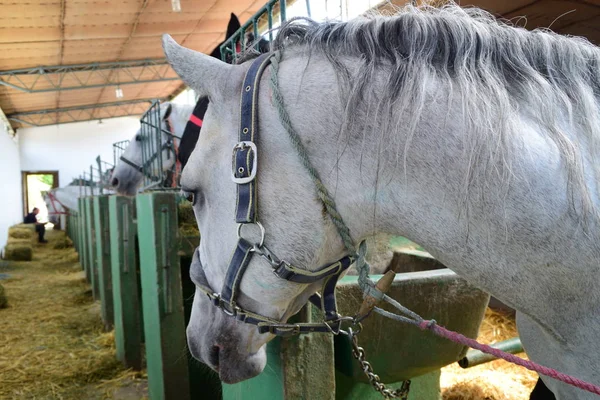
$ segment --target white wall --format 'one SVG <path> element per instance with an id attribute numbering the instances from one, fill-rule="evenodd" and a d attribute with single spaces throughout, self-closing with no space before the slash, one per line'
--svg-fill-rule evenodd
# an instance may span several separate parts
<path id="1" fill-rule="evenodd" d="M 131 139 L 139 128 L 139 119 L 134 117 L 123 117 L 103 120 L 101 124 L 97 121 L 93 121 L 41 127 L 23 128 L 18 130 L 21 164 L 21 171 L 38 171 L 59 170 L 59 186 L 64 186 L 79 177 L 85 170 L 88 174 L 91 163 L 95 165 L 95 159 L 99 154 L 104 161 L 112 163 L 113 159 L 112 143 L 120 141 Z"/>
<path id="2" fill-rule="evenodd" d="M 2 120 L 0 120 L 0 174 L 1 178 L 0 189 L 0 250 L 5 246 L 8 236 L 8 229 L 11 225 L 22 222 L 23 217 L 22 212 L 22 199 L 21 174 L 19 148 L 18 140 L 10 136 L 6 132 L 5 126 Z"/>

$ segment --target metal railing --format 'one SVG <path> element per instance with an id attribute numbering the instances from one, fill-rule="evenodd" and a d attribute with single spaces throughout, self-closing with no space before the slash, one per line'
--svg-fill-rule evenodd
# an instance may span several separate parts
<path id="1" fill-rule="evenodd" d="M 141 118 L 140 139 L 142 151 L 142 171 L 144 181 L 142 187 L 142 191 L 152 190 L 173 189 L 178 186 L 177 177 L 177 164 L 174 140 L 174 136 L 169 127 L 162 121 L 159 101 L 155 101 Z"/>
<path id="2" fill-rule="evenodd" d="M 280 23 L 286 22 L 286 7 L 292 4 L 293 0 L 270 0 L 260 9 L 229 38 L 223 44 L 220 48 L 222 60 L 227 61 L 229 56 L 234 64 L 239 56 L 236 50 L 236 44 L 240 42 L 242 53 L 246 48 L 248 44 L 246 41 L 246 33 L 253 33 L 254 45 L 258 50 L 258 39 L 264 34 L 268 32 L 269 42 L 273 41 L 273 34 L 272 30 L 274 25 L 274 17 L 279 16 Z"/>
<path id="3" fill-rule="evenodd" d="M 79 193 L 80 197 L 93 196 L 100 194 L 104 194 L 104 190 L 110 189 L 111 187 L 110 181 L 114 167 L 112 164 L 102 160 L 100 156 L 97 156 L 95 164 L 90 165 L 89 170 L 84 172 L 78 179 Z"/>
<path id="4" fill-rule="evenodd" d="M 129 140 L 124 140 L 117 142 L 113 143 L 113 165 L 115 166 L 119 164 L 119 162 L 121 162 L 120 158 L 123 154 L 126 148 L 129 146 L 130 142 Z"/>

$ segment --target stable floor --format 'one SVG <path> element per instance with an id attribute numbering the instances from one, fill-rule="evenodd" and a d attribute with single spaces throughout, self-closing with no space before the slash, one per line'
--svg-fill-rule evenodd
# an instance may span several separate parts
<path id="1" fill-rule="evenodd" d="M 0 284 L 4 286 L 9 306 L 0 310 L 0 399 L 63 399 L 68 400 L 95 399 L 114 399 L 129 400 L 146 398 L 146 379 L 143 373 L 125 370 L 116 359 L 113 332 L 103 332 L 99 304 L 92 299 L 90 287 L 86 282 L 75 251 L 65 237 L 64 232 L 50 230 L 45 234 L 50 243 L 35 246 L 34 251 L 34 260 L 30 262 L 9 262 L 0 260 Z"/>

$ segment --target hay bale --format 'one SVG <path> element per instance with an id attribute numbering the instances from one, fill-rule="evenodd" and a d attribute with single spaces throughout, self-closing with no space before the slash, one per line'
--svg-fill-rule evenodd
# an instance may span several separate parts
<path id="1" fill-rule="evenodd" d="M 33 257 L 33 248 L 31 243 L 10 243 L 5 246 L 4 251 L 4 259 L 14 261 L 31 261 Z"/>
<path id="2" fill-rule="evenodd" d="M 9 229 L 9 238 L 22 239 L 30 239 L 30 240 L 34 237 L 35 229 L 35 227 L 33 230 L 20 227 L 12 227 L 10 228 Z"/>
<path id="3" fill-rule="evenodd" d="M 5 308 L 8 306 L 8 303 L 4 287 L 0 284 L 0 309 Z"/>
<path id="4" fill-rule="evenodd" d="M 27 229 L 33 231 L 31 232 L 35 232 L 35 224 L 27 224 L 21 223 L 19 224 L 13 225 L 11 228 Z"/>
<path id="5" fill-rule="evenodd" d="M 30 245 L 31 245 L 32 242 L 31 239 L 25 239 L 19 238 L 9 237 L 7 243 L 8 244 Z"/>

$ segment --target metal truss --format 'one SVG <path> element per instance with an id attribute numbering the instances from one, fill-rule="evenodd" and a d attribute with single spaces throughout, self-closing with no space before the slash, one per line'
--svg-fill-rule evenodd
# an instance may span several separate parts
<path id="1" fill-rule="evenodd" d="M 0 71 L 0 85 L 5 86 L 28 93 L 36 93 L 95 88 L 123 85 L 170 81 L 179 80 L 179 77 L 167 77 L 170 68 L 164 68 L 169 65 L 166 59 L 139 60 L 82 64 L 63 66 L 46 66 L 14 70 Z M 135 67 L 139 70 L 130 70 Z"/>
<path id="2" fill-rule="evenodd" d="M 124 116 L 135 115 L 142 115 L 145 111 L 139 111 L 139 105 L 143 103 L 152 104 L 152 102 L 158 100 L 162 101 L 165 99 L 137 99 L 125 101 L 94 104 L 70 107 L 42 110 L 15 113 L 6 115 L 9 120 L 22 124 L 36 127 L 50 125 L 105 119 Z M 97 111 L 102 109 L 100 116 Z"/>

